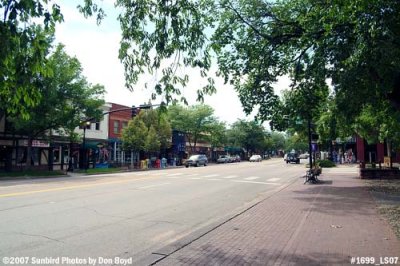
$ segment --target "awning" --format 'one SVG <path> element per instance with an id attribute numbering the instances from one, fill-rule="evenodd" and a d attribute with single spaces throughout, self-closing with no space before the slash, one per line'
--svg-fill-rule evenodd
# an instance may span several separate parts
<path id="1" fill-rule="evenodd" d="M 92 141 L 86 141 L 85 146 L 86 149 L 98 149 L 102 147 L 107 147 L 107 143 L 106 142 Z M 82 146 L 83 148 L 83 144 L 82 142 Z"/>
<path id="2" fill-rule="evenodd" d="M 242 152 L 242 148 L 238 147 L 231 146 L 227 146 L 225 147 L 224 148 L 225 152 Z"/>

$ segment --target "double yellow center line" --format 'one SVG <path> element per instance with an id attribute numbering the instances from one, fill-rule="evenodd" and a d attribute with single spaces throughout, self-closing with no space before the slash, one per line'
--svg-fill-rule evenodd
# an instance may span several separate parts
<path id="1" fill-rule="evenodd" d="M 132 182 L 133 181 L 138 181 L 146 179 L 153 178 L 149 176 L 149 177 L 134 179 L 115 180 L 115 181 L 96 183 L 86 184 L 69 186 L 52 188 L 46 189 L 36 190 L 17 192 L 2 194 L 0 194 L 0 198 L 12 197 L 19 196 L 35 194 L 49 192 L 59 191 L 75 189 L 84 188 L 88 188 L 103 185 L 115 184 Z"/>

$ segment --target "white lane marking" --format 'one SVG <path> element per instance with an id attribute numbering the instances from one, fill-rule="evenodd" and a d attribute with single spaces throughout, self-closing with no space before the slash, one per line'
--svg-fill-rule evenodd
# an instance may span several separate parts
<path id="1" fill-rule="evenodd" d="M 233 182 L 244 183 L 258 184 L 271 185 L 281 185 L 278 183 L 265 182 L 251 181 L 235 180 L 232 180 Z"/>
<path id="2" fill-rule="evenodd" d="M 181 176 L 165 176 L 166 178 L 173 179 L 179 179 L 183 177 Z"/>
<path id="3" fill-rule="evenodd" d="M 187 175 L 187 177 L 198 176 L 200 174 L 196 173 L 194 174 Z"/>
<path id="4" fill-rule="evenodd" d="M 211 175 L 202 176 L 206 178 L 212 177 L 216 177 L 220 175 L 218 174 L 209 174 Z"/>
<path id="5" fill-rule="evenodd" d="M 140 189 L 146 189 L 156 187 L 167 185 L 172 183 L 160 183 L 162 184 L 151 185 L 137 188 Z"/>
<path id="6" fill-rule="evenodd" d="M 161 172 L 153 174 L 155 176 L 160 176 L 165 174 L 165 172 Z"/>
<path id="7" fill-rule="evenodd" d="M 267 181 L 272 182 L 278 181 L 282 178 L 269 178 L 271 179 L 267 179 Z"/>
<path id="8" fill-rule="evenodd" d="M 190 178 L 190 179 L 195 180 L 200 180 L 202 178 L 192 177 L 194 178 Z"/>
<path id="9" fill-rule="evenodd" d="M 179 176 L 183 175 L 183 173 L 176 173 L 172 174 L 167 174 L 166 177 Z"/>
<path id="10" fill-rule="evenodd" d="M 225 179 L 229 179 L 234 178 L 239 176 L 236 175 L 232 175 L 223 177 L 221 177 Z"/>
<path id="11" fill-rule="evenodd" d="M 207 180 L 214 181 L 220 181 L 222 179 L 218 179 L 212 178 L 211 179 L 207 179 Z"/>
<path id="12" fill-rule="evenodd" d="M 135 173 L 132 175 L 138 176 L 142 176 L 148 174 L 145 172 L 141 172 L 143 173 Z"/>
<path id="13" fill-rule="evenodd" d="M 260 177 L 255 176 L 252 176 L 244 178 L 244 180 L 254 180 L 260 178 Z"/>

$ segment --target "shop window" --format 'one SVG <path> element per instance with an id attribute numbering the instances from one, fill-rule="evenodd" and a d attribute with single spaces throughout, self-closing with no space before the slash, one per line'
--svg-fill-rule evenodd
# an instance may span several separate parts
<path id="1" fill-rule="evenodd" d="M 95 124 L 95 130 L 99 131 L 100 129 L 100 123 L 98 120 Z"/>
<path id="2" fill-rule="evenodd" d="M 60 150 L 58 149 L 54 149 L 53 152 L 54 157 L 53 158 L 53 162 L 56 163 L 60 162 Z"/>
<path id="3" fill-rule="evenodd" d="M 81 124 L 79 127 L 79 129 L 84 129 L 85 126 L 87 130 L 88 129 L 91 129 L 91 123 L 90 123 L 86 125 Z"/>
<path id="4" fill-rule="evenodd" d="M 113 132 L 116 134 L 120 133 L 119 132 L 119 121 L 114 121 L 113 126 Z"/>
<path id="5" fill-rule="evenodd" d="M 64 158 L 64 162 L 65 164 L 69 162 L 69 147 L 63 147 L 62 152 L 63 150 Z"/>

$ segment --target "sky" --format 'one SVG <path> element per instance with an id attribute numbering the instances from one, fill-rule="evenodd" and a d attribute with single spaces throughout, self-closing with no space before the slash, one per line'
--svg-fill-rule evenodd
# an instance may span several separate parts
<path id="1" fill-rule="evenodd" d="M 86 18 L 78 12 L 77 8 L 78 4 L 84 2 L 81 0 L 60 0 L 56 2 L 60 5 L 64 18 L 64 22 L 58 25 L 56 29 L 56 42 L 64 44 L 67 52 L 70 56 L 76 56 L 82 65 L 84 75 L 90 83 L 104 85 L 106 90 L 105 101 L 129 106 L 147 103 L 151 98 L 152 91 L 151 88 L 154 83 L 154 77 L 149 75 L 140 78 L 133 92 L 128 90 L 125 86 L 124 77 L 124 69 L 122 64 L 118 58 L 118 54 L 120 38 L 120 27 L 117 18 L 118 13 L 115 9 L 112 0 L 108 0 L 98 1 L 100 7 L 104 9 L 107 15 L 100 25 L 97 25 L 94 17 Z M 254 116 L 254 113 L 247 117 L 242 110 L 242 106 L 238 97 L 232 86 L 223 83 L 222 79 L 215 77 L 217 93 L 211 96 L 205 96 L 204 103 L 211 106 L 215 111 L 214 115 L 229 125 L 240 119 L 252 120 Z M 182 90 L 184 96 L 188 99 L 189 105 L 198 104 L 196 101 L 196 92 L 198 84 L 205 84 L 206 81 L 201 79 L 198 75 L 194 73 L 190 75 L 190 82 L 188 86 Z M 288 80 L 281 80 L 277 85 L 278 88 L 282 88 L 288 85 Z M 162 99 L 158 99 L 152 104 L 159 104 Z M 145 83 L 149 84 L 148 89 L 143 88 Z"/>

